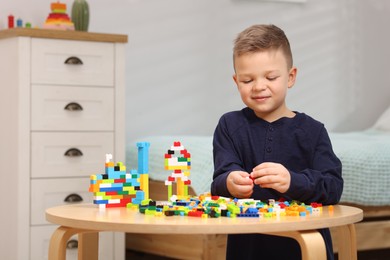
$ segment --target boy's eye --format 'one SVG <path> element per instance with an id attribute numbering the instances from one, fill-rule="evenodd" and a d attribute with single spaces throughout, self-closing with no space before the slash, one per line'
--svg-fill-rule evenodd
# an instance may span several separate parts
<path id="1" fill-rule="evenodd" d="M 277 76 L 270 76 L 266 78 L 268 79 L 266 80 L 273 81 L 275 80 L 279 77 Z"/>
<path id="2" fill-rule="evenodd" d="M 253 81 L 250 79 L 248 80 L 242 80 L 241 82 L 245 84 L 247 84 Z"/>

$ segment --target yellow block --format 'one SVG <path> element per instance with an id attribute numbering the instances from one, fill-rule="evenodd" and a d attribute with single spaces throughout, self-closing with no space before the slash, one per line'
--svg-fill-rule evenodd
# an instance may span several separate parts
<path id="1" fill-rule="evenodd" d="M 149 175 L 147 174 L 140 174 L 140 178 L 139 179 L 140 183 L 140 187 L 143 192 L 144 190 L 144 197 L 145 199 L 149 199 Z"/>

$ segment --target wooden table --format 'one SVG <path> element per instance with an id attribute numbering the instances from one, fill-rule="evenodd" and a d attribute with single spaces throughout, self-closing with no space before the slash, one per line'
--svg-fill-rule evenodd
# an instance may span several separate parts
<path id="1" fill-rule="evenodd" d="M 98 231 L 108 231 L 134 233 L 163 234 L 226 234 L 249 233 L 261 233 L 294 238 L 300 244 L 303 259 L 326 259 L 325 243 L 317 229 L 331 227 L 337 227 L 339 234 L 339 259 L 357 259 L 356 240 L 354 223 L 361 221 L 363 217 L 362 210 L 354 207 L 337 205 L 331 211 L 325 206 L 321 215 L 317 216 L 312 215 L 304 217 L 256 218 L 229 218 L 225 217 L 215 218 L 204 218 L 175 216 L 171 217 L 156 217 L 142 214 L 133 209 L 121 208 L 112 208 L 101 210 L 94 204 L 77 204 L 71 205 L 54 207 L 46 210 L 46 219 L 50 222 L 61 225 L 53 234 L 50 241 L 49 254 L 49 260 L 65 260 L 66 254 L 66 244 L 69 238 L 75 234 L 79 234 L 79 242 L 78 255 L 79 259 L 98 260 Z"/>

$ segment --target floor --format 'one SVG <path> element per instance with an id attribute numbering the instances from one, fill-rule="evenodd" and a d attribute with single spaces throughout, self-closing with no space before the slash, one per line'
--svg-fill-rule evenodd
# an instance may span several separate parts
<path id="1" fill-rule="evenodd" d="M 358 252 L 358 260 L 386 260 L 390 259 L 390 249 L 384 249 L 386 250 L 365 251 Z M 126 260 L 172 260 L 174 259 L 170 258 L 154 255 L 147 254 L 139 252 L 131 251 L 128 250 L 126 253 Z M 336 254 L 335 259 L 335 260 L 339 259 L 338 258 Z"/>

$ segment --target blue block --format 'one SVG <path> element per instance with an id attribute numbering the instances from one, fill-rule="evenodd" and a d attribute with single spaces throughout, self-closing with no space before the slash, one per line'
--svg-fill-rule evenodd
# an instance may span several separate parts
<path id="1" fill-rule="evenodd" d="M 121 176 L 120 172 L 116 172 L 115 171 L 108 173 L 108 179 L 120 179 L 120 174 Z"/>
<path id="2" fill-rule="evenodd" d="M 99 189 L 101 193 L 102 192 L 106 192 L 117 191 L 121 191 L 124 189 L 121 187 L 109 187 L 105 188 L 101 188 Z"/>
<path id="3" fill-rule="evenodd" d="M 133 204 L 141 204 L 142 200 L 135 198 L 133 198 L 132 201 Z"/>
<path id="4" fill-rule="evenodd" d="M 96 204 L 108 204 L 108 200 L 93 200 L 93 203 Z"/>
<path id="5" fill-rule="evenodd" d="M 257 214 L 258 214 L 258 212 L 257 208 L 248 208 L 246 212 L 246 213 Z"/>
<path id="6" fill-rule="evenodd" d="M 140 199 L 141 201 L 145 199 L 145 192 L 143 191 L 136 191 L 136 199 Z"/>
<path id="7" fill-rule="evenodd" d="M 115 172 L 113 167 L 106 167 L 105 170 L 106 175 L 107 174 L 114 173 Z"/>
<path id="8" fill-rule="evenodd" d="M 138 151 L 138 172 L 142 174 L 148 173 L 149 172 L 148 169 L 149 151 L 150 143 L 146 142 L 139 142 L 137 143 Z"/>

